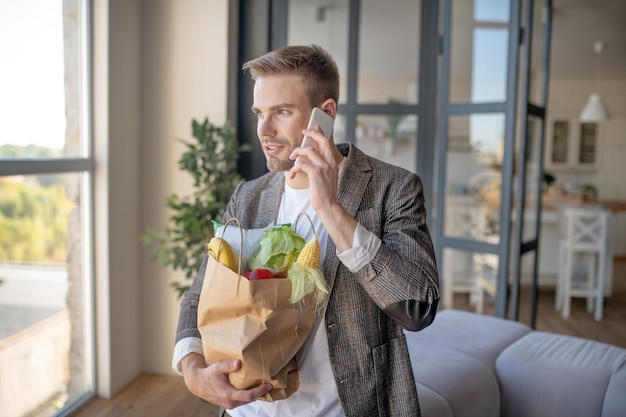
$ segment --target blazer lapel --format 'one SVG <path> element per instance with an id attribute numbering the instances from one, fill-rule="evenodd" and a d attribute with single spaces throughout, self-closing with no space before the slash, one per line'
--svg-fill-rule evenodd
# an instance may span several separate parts
<path id="1" fill-rule="evenodd" d="M 367 186 L 371 178 L 371 167 L 367 158 L 362 152 L 352 145 L 348 144 L 339 144 L 337 148 L 348 158 L 345 162 L 345 168 L 340 178 L 338 186 L 338 193 L 339 201 L 343 208 L 351 215 L 355 217 L 364 195 Z M 329 261 L 325 263 L 324 270 L 324 276 L 328 278 L 329 290 L 332 290 L 340 261 L 336 255 L 336 245 L 330 240 L 327 246 L 325 259 Z"/>
<path id="2" fill-rule="evenodd" d="M 274 175 L 268 186 L 259 192 L 258 207 L 247 207 L 246 211 L 254 217 L 253 227 L 264 227 L 271 223 L 276 221 L 284 188 L 284 176 L 282 173 Z"/>

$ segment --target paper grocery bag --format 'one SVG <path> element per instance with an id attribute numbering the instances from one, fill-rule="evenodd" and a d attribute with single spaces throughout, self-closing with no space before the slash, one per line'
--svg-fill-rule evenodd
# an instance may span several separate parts
<path id="1" fill-rule="evenodd" d="M 229 374 L 229 382 L 238 389 L 248 389 L 264 383 L 271 383 L 274 389 L 261 399 L 272 401 L 287 398 L 299 388 L 299 378 L 295 356 L 312 330 L 315 314 L 315 304 L 309 295 L 297 303 L 290 303 L 291 283 L 288 279 L 280 278 L 251 281 L 221 264 L 213 257 L 209 255 L 198 307 L 198 326 L 201 336 L 205 359 L 210 364 L 222 360 L 242 359 L 242 367 L 239 371 Z"/>

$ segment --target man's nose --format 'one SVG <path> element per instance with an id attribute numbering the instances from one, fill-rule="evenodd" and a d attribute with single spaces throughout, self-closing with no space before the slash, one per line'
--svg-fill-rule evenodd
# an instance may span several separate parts
<path id="1" fill-rule="evenodd" d="M 270 117 L 266 117 L 264 118 L 258 119 L 257 132 L 260 138 L 266 137 L 270 137 L 274 136 L 276 132 Z"/>

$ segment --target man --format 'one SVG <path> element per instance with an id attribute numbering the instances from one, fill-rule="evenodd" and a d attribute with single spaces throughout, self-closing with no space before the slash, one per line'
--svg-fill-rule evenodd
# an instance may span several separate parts
<path id="1" fill-rule="evenodd" d="M 339 92 L 339 76 L 335 62 L 322 48 L 314 46 L 288 46 L 243 64 L 255 82 L 252 109 L 258 120 L 257 131 L 270 173 L 236 187 L 224 217 L 236 217 L 244 228 L 261 228 L 272 222 L 291 223 L 301 211 L 310 215 L 322 244 L 323 263 L 322 267 L 330 292 L 325 309 L 297 357 L 301 386 L 290 398 L 272 402 L 254 401 L 272 388 L 268 383 L 240 392 L 229 384 L 227 374 L 240 369 L 240 361 L 225 361 L 206 366 L 197 328 L 197 304 L 204 274 L 204 264 L 182 302 L 173 363 L 174 369 L 183 374 L 187 386 L 193 394 L 228 410 L 232 417 L 253 416 L 420 416 L 418 399 L 403 329 L 419 330 L 432 322 L 439 297 L 438 278 L 433 248 L 426 222 L 421 180 L 415 174 L 367 156 L 351 144 L 335 145 L 332 138 L 325 137 L 319 129 L 305 130 L 313 107 L 318 107 L 335 119 Z M 314 138 L 316 147 L 300 147 L 304 135 Z"/>

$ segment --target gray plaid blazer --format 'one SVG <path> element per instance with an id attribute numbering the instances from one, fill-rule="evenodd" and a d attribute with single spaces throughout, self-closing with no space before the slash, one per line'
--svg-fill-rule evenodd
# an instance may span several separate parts
<path id="1" fill-rule="evenodd" d="M 348 159 L 338 187 L 340 203 L 359 223 L 382 239 L 383 243 L 373 261 L 355 273 L 351 273 L 338 259 L 333 241 L 328 242 L 323 271 L 331 290 L 325 312 L 325 319 L 331 363 L 342 406 L 347 417 L 380 416 L 398 416 L 415 417 L 420 415 L 417 393 L 403 327 L 412 330 L 410 308 L 395 308 L 416 301 L 427 302 L 439 299 L 438 277 L 433 247 L 426 220 L 421 180 L 417 175 L 366 155 L 353 145 L 339 143 L 338 148 Z M 284 185 L 284 173 L 268 173 L 261 177 L 238 186 L 231 199 L 224 218 L 236 217 L 244 228 L 260 228 L 276 220 Z M 182 301 L 176 341 L 186 337 L 200 337 L 197 327 L 197 305 L 204 275 L 204 264 Z"/>

